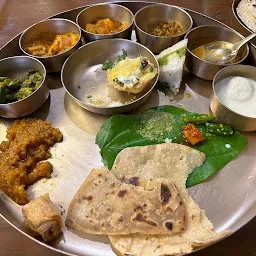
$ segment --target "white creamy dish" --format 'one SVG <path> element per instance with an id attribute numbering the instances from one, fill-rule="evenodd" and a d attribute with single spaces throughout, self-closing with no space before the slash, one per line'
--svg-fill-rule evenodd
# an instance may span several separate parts
<path id="1" fill-rule="evenodd" d="M 217 82 L 215 86 L 216 94 L 221 102 L 230 109 L 239 114 L 254 118 L 256 117 L 256 81 L 252 79 L 244 77 L 236 76 L 232 76 L 223 79 Z"/>

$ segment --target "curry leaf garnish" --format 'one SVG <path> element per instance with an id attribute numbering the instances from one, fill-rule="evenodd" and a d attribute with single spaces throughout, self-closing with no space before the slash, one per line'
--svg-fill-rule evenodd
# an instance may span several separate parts
<path id="1" fill-rule="evenodd" d="M 121 61 L 126 59 L 127 55 L 127 53 L 123 48 L 122 51 L 122 55 L 118 55 L 117 59 L 113 62 L 112 62 L 108 60 L 105 61 L 102 67 L 103 70 L 106 70 L 111 69 Z"/>

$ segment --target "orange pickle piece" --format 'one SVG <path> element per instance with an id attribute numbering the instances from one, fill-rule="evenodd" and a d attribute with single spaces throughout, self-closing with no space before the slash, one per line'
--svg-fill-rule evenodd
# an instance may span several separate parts
<path id="1" fill-rule="evenodd" d="M 202 134 L 194 125 L 194 124 L 189 123 L 185 126 L 183 126 L 182 131 L 182 133 L 188 144 L 195 145 L 205 140 Z"/>

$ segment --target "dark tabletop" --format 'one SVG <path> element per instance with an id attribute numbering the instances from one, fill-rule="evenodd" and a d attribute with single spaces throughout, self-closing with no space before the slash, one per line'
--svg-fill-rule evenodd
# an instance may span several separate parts
<path id="1" fill-rule="evenodd" d="M 19 33 L 34 23 L 63 11 L 93 3 L 99 3 L 104 1 L 66 0 L 0 0 L 0 48 Z M 256 218 L 230 237 L 219 243 L 192 255 L 195 256 L 217 256 L 221 255 L 244 256 L 256 256 Z M 53 252 L 34 242 L 17 231 L 6 222 L 0 218 L 0 241 L 1 245 L 0 254 L 2 256 L 56 256 L 60 254 Z M 232 27 L 233 16 L 231 6 L 233 1 L 227 0 L 186 0 L 156 1 L 157 2 L 162 2 L 183 7 L 200 12 L 216 19 Z"/>

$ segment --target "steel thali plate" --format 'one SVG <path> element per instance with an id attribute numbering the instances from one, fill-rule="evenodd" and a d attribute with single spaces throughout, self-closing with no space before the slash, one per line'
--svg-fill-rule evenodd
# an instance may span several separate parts
<path id="1" fill-rule="evenodd" d="M 108 117 L 88 112 L 75 103 L 65 91 L 61 84 L 60 73 L 48 74 L 46 82 L 50 89 L 50 96 L 44 105 L 36 112 L 29 116 L 37 117 L 49 121 L 53 127 L 58 127 L 64 135 L 63 142 L 55 145 L 51 151 L 53 156 L 50 160 L 54 167 L 51 179 L 43 179 L 30 186 L 27 191 L 30 199 L 49 192 L 52 201 L 61 208 L 63 221 L 66 217 L 67 210 L 72 198 L 92 168 L 96 168 L 102 166 L 101 158 L 98 147 L 95 143 L 95 136 L 99 130 L 101 125 Z M 205 182 L 189 189 L 189 193 L 202 209 L 205 209 L 208 218 L 212 221 L 217 232 L 230 228 L 234 232 L 244 225 L 256 215 L 256 132 L 242 133 L 248 137 L 248 145 L 241 155 L 232 161 L 219 172 Z M 21 206 L 15 204 L 5 195 L 1 193 L 0 206 L 0 212 L 3 218 L 22 233 L 37 242 L 53 250 L 71 255 L 88 255 L 92 256 L 115 255 L 106 236 L 85 235 L 80 233 L 73 233 L 64 227 L 62 236 L 57 240 L 47 244 L 31 237 L 24 227 L 21 212 Z M 180 92 L 172 101 L 161 92 L 154 90 L 152 94 L 144 104 L 128 114 L 140 113 L 150 107 L 161 105 L 173 105 L 200 113 L 209 113 L 209 102 L 212 91 L 211 83 L 197 78 L 185 71 Z M 0 50 L 0 59 L 7 57 L 21 54 L 18 45 L 19 34 Z M 193 18 L 194 26 L 203 25 L 225 25 L 213 19 L 199 13 L 186 9 Z M 0 141 L 5 140 L 6 129 L 14 120 L 0 118 Z M 75 20 L 76 16 L 84 7 L 81 7 L 53 16 Z M 151 3 L 143 2 L 123 2 L 121 3 L 135 12 L 142 7 Z M 190 94 L 190 98 L 185 97 L 186 92 Z"/>

